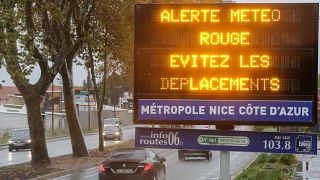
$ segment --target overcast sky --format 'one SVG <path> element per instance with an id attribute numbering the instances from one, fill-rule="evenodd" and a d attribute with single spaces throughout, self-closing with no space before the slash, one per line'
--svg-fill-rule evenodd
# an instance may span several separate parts
<path id="1" fill-rule="evenodd" d="M 320 0 L 263 0 L 265 1 L 259 0 L 238 0 L 235 2 L 244 3 L 319 3 Z M 81 66 L 78 66 L 74 65 L 74 85 L 82 85 L 83 80 L 86 79 L 87 75 L 87 71 Z M 0 82 L 4 81 L 6 82 L 2 84 L 4 85 L 10 86 L 14 85 L 10 77 L 6 71 L 4 68 L 0 69 Z M 40 70 L 41 69 L 37 68 L 36 69 L 33 73 L 30 78 L 31 83 L 35 83 L 38 79 L 40 75 Z M 54 83 L 59 84 L 59 82 L 57 79 Z M 319 69 L 320 63 L 318 63 L 318 70 Z"/>

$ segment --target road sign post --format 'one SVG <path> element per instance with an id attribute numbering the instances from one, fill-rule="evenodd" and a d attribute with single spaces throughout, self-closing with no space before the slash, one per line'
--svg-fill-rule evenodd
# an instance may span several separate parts
<path id="1" fill-rule="evenodd" d="M 220 151 L 220 180 L 231 180 L 230 169 L 230 151 Z M 219 143 L 219 139 L 218 137 L 206 136 L 201 136 L 199 137 L 204 139 L 203 141 L 207 142 L 213 145 L 218 145 Z M 218 130 L 226 130 L 230 131 L 234 130 L 234 125 L 226 124 L 222 125 L 217 125 L 216 128 Z M 240 146 L 241 144 L 245 145 L 249 143 L 249 139 L 246 139 L 246 141 L 242 141 L 246 138 L 238 137 L 233 137 L 233 141 L 238 142 Z"/>
<path id="2" fill-rule="evenodd" d="M 221 151 L 220 154 L 220 180 L 231 180 L 230 169 L 230 152 L 228 151 Z"/>

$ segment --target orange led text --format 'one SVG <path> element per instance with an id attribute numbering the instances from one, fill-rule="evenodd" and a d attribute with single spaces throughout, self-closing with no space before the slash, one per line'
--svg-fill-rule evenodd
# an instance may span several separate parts
<path id="1" fill-rule="evenodd" d="M 160 18 L 161 16 L 161 22 L 183 23 L 194 22 L 220 22 L 219 18 L 219 14 L 220 10 L 218 9 L 184 9 L 176 10 L 170 9 L 172 10 L 164 9 L 161 13 Z"/>
<path id="2" fill-rule="evenodd" d="M 191 77 L 187 78 L 170 77 L 172 78 L 161 78 L 161 85 L 160 90 L 173 90 L 178 91 L 182 90 L 195 91 L 280 91 L 280 80 L 277 78 L 259 78 L 237 77 L 233 78 L 225 77 L 211 77 L 209 78 L 205 77 L 198 79 Z"/>
<path id="3" fill-rule="evenodd" d="M 280 20 L 281 16 L 281 14 L 279 10 L 277 9 L 235 9 L 237 10 L 231 9 L 230 12 L 230 22 L 276 22 Z"/>
<path id="4" fill-rule="evenodd" d="M 214 54 L 190 54 L 185 55 L 181 54 L 174 54 L 170 55 L 170 67 L 173 68 L 185 68 L 189 67 L 194 68 L 200 67 L 207 68 L 205 67 L 212 68 L 228 68 L 229 66 L 229 61 L 230 57 L 229 55 L 221 54 L 222 55 Z"/>
<path id="5" fill-rule="evenodd" d="M 249 45 L 249 41 L 248 41 L 250 33 L 248 32 L 200 32 L 200 45 Z"/>

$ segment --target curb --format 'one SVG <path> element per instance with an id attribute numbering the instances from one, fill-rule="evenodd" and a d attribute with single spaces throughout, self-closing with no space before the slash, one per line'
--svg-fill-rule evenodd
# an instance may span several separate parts
<path id="1" fill-rule="evenodd" d="M 95 167 L 97 166 L 98 168 L 99 164 L 100 163 L 93 163 L 95 164 L 87 165 L 85 166 L 80 168 L 74 169 L 69 169 L 61 171 L 60 171 L 53 173 L 45 175 L 30 179 L 31 180 L 43 180 L 59 178 L 59 177 L 68 175 L 73 173 L 74 172 L 80 171 Z M 126 140 L 125 142 L 127 142 Z"/>
<path id="2" fill-rule="evenodd" d="M 88 169 L 95 166 L 98 166 L 98 164 L 91 164 L 93 165 L 89 165 L 76 169 L 69 169 L 61 171 L 60 171 L 53 173 L 45 175 L 30 179 L 31 180 L 41 180 L 52 179 L 66 175 L 70 174 L 77 171 L 82 170 Z"/>
<path id="3" fill-rule="evenodd" d="M 244 170 L 248 169 L 249 166 L 255 161 L 257 157 L 260 153 L 256 153 L 252 158 L 249 164 L 241 169 L 238 173 L 235 173 L 230 176 L 234 177 L 231 179 L 233 179 L 243 172 Z"/>
<path id="4" fill-rule="evenodd" d="M 78 171 L 84 170 L 95 167 L 95 166 L 99 166 L 99 163 L 101 162 L 96 162 L 98 163 L 93 163 L 89 165 L 84 166 L 79 168 L 72 169 L 68 169 L 56 172 L 49 174 L 44 175 L 29 179 L 32 180 L 43 180 L 59 178 L 59 177 L 68 175 Z M 116 146 L 120 144 L 125 143 L 130 141 L 132 140 L 128 140 L 126 141 L 122 141 L 124 142 L 115 145 Z M 113 146 L 114 146 L 114 145 L 110 145 Z"/>
<path id="5" fill-rule="evenodd" d="M 0 146 L 0 150 L 5 149 L 9 148 L 8 147 L 8 144 L 1 144 Z"/>
<path id="6" fill-rule="evenodd" d="M 299 164 L 300 163 L 302 162 L 297 162 L 295 166 L 293 171 L 293 175 L 292 179 L 294 179 L 296 177 L 297 169 L 297 168 Z"/>
<path id="7" fill-rule="evenodd" d="M 46 142 L 51 142 L 61 140 L 70 138 L 70 135 L 62 135 L 64 136 L 60 136 L 47 138 Z M 83 137 L 84 136 L 92 135 L 98 133 L 98 131 L 94 131 L 94 132 L 83 133 Z"/>

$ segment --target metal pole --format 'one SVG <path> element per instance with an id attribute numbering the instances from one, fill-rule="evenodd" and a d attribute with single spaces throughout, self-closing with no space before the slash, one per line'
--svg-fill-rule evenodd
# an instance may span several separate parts
<path id="1" fill-rule="evenodd" d="M 88 100 L 88 129 L 90 132 L 90 98 L 89 87 L 90 75 L 89 68 L 88 70 L 88 75 L 87 86 Z"/>
<path id="2" fill-rule="evenodd" d="M 231 180 L 230 169 L 230 152 L 228 151 L 221 151 L 220 154 L 220 180 Z"/>
<path id="3" fill-rule="evenodd" d="M 59 100 L 59 110 L 61 113 L 62 109 L 62 107 L 63 103 L 62 105 L 63 97 L 63 90 L 62 78 L 57 80 L 61 80 L 59 82 L 59 88 L 61 88 L 60 90 L 59 97 L 60 95 Z"/>
<path id="4" fill-rule="evenodd" d="M 54 93 L 53 95 L 54 91 L 54 79 L 52 82 L 52 104 L 51 102 L 52 106 L 52 135 L 54 132 Z"/>
<path id="5" fill-rule="evenodd" d="M 220 151 L 220 180 L 231 180 L 230 169 L 230 152 L 228 151 Z M 234 130 L 234 126 L 232 125 L 227 125 L 223 124 L 225 125 L 216 125 L 216 129 L 221 130 Z"/>

